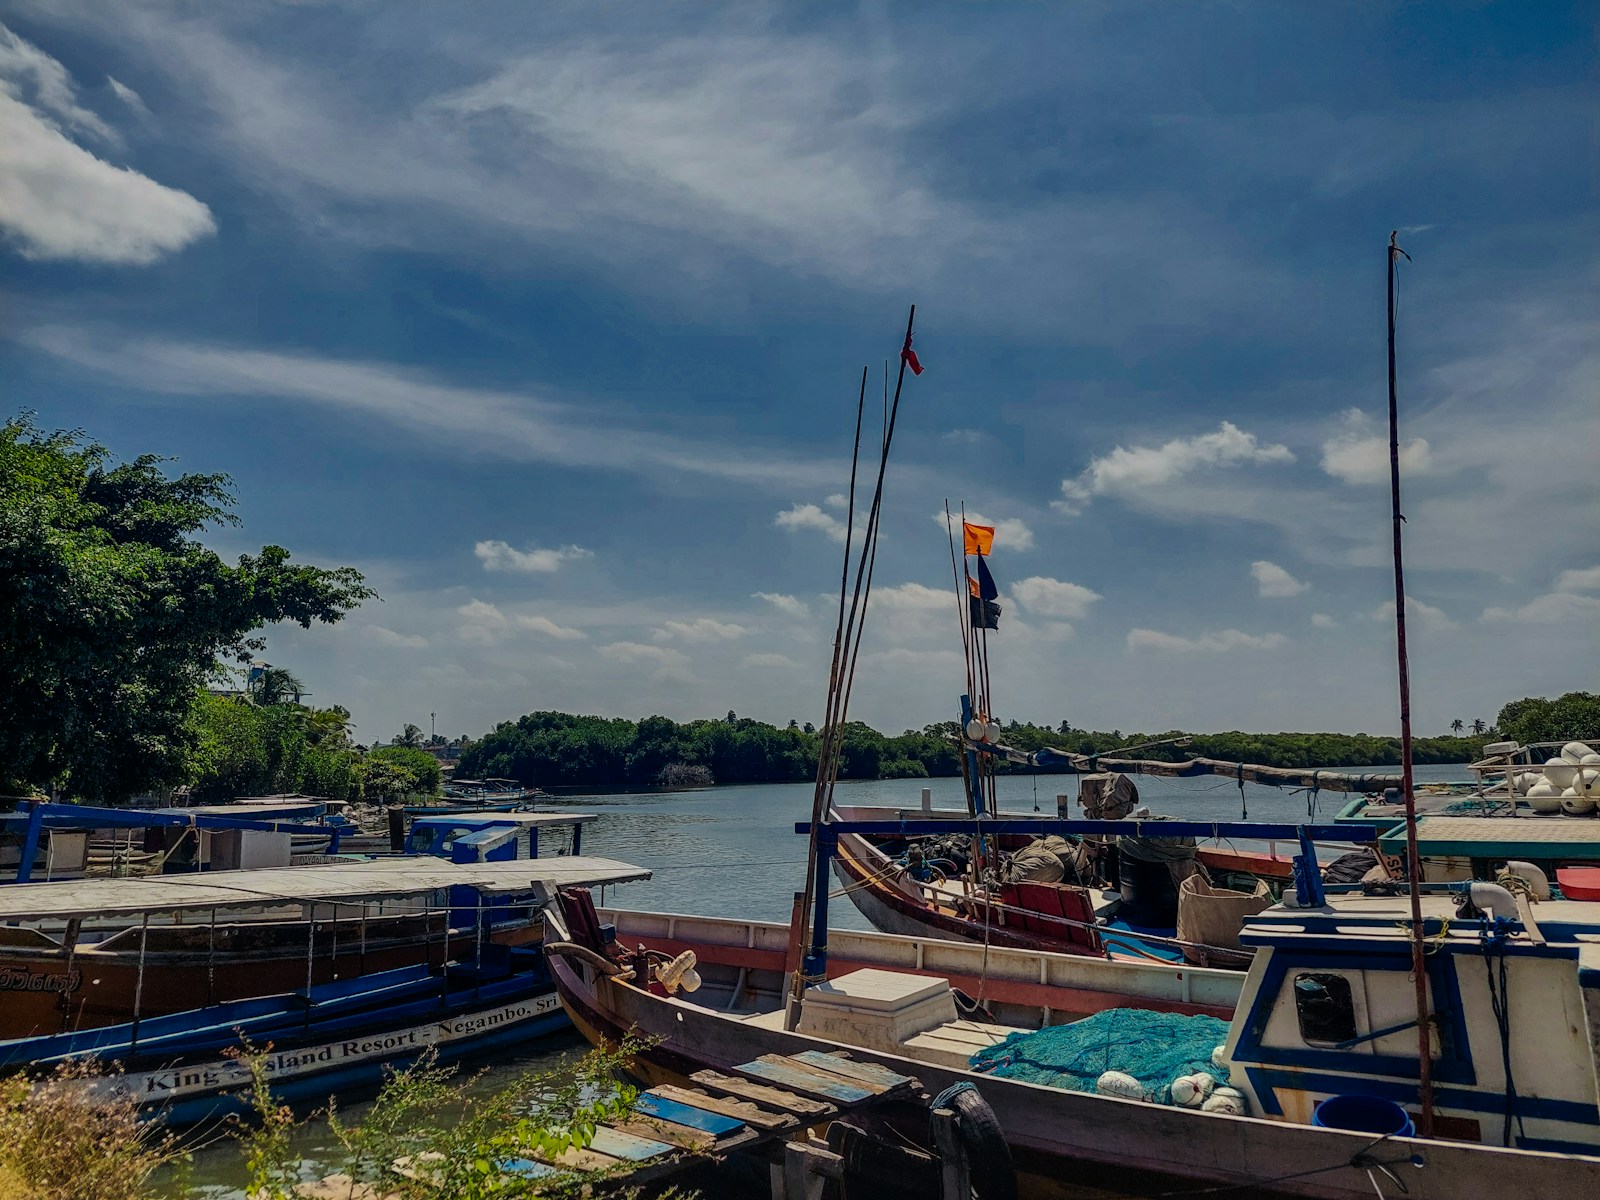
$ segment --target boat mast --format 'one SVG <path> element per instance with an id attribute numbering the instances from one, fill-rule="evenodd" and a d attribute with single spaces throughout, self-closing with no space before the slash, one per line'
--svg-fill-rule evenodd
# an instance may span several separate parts
<path id="1" fill-rule="evenodd" d="M 1404 581 L 1399 442 L 1396 374 L 1396 282 L 1397 260 L 1406 253 L 1396 244 L 1397 231 L 1392 231 L 1387 253 L 1387 309 L 1389 440 L 1394 574 L 1401 744 L 1402 789 L 1405 815 L 1407 872 L 1411 915 L 1412 970 L 1415 986 L 1419 1066 L 1420 1128 L 1423 1137 L 1433 1136 L 1432 1037 L 1427 984 L 1425 935 L 1421 907 L 1421 873 L 1413 776 L 1410 689 L 1406 631 L 1406 601 Z"/>

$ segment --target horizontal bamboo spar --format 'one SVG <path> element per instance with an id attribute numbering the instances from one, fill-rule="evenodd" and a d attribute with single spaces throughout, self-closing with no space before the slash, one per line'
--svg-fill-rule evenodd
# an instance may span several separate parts
<path id="1" fill-rule="evenodd" d="M 1339 792 L 1375 792 L 1402 786 L 1401 775 L 1355 773 L 1321 769 L 1281 768 L 1196 757 L 1179 762 L 1118 758 L 1074 753 L 1048 748 L 1032 753 L 1003 746 L 967 740 L 966 747 L 979 753 L 997 754 L 1014 763 L 1044 767 L 1057 766 L 1079 773 L 1111 772 L 1172 777 L 1190 777 L 1216 775 L 1269 786 L 1311 788 Z"/>

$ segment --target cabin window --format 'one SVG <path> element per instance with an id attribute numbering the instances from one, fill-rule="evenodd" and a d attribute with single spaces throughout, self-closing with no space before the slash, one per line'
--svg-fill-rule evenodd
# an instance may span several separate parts
<path id="1" fill-rule="evenodd" d="M 1353 1040 L 1357 1035 L 1354 1001 L 1349 980 L 1342 975 L 1327 973 L 1301 973 L 1294 977 L 1294 998 L 1300 1033 L 1306 1043 L 1334 1044 Z"/>

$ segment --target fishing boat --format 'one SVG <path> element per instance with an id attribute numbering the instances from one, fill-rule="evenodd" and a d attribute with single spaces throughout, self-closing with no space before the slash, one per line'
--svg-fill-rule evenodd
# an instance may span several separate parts
<path id="1" fill-rule="evenodd" d="M 543 929 L 537 913 L 479 928 L 409 903 L 345 904 L 332 889 L 343 877 L 425 881 L 440 866 L 481 864 L 498 870 L 540 859 L 539 831 L 573 826 L 572 838 L 557 849 L 578 848 L 580 826 L 596 819 L 592 813 L 499 814 L 426 820 L 411 853 L 369 861 L 332 860 L 309 866 L 227 870 L 34 884 L 0 889 L 0 1021 L 0 1037 L 15 1038 L 80 1030 L 280 992 L 285 979 L 302 980 L 305 988 L 412 965 L 473 956 L 480 938 L 502 947 L 537 947 Z M 266 892 L 251 905 L 230 902 L 264 877 L 276 889 L 291 880 L 293 871 L 305 873 L 299 899 L 285 900 Z M 61 915 L 28 915 L 43 889 L 65 889 L 69 898 Z M 166 903 L 172 898 L 227 897 L 206 920 L 196 920 L 194 905 Z M 151 815 L 105 811 L 85 820 L 135 823 Z M 288 839 L 288 831 L 271 829 L 262 835 Z"/>
<path id="2" fill-rule="evenodd" d="M 487 778 L 482 780 L 466 779 L 452 779 L 443 786 L 442 793 L 445 801 L 461 804 L 494 804 L 507 803 L 520 804 L 545 798 L 546 794 L 538 788 L 525 788 L 515 780 L 499 778 Z"/>
<path id="3" fill-rule="evenodd" d="M 801 908 L 792 925 L 606 910 L 594 912 L 582 893 L 565 894 L 551 964 L 564 1005 L 591 1042 L 646 1036 L 635 1070 L 651 1084 L 683 1084 L 690 1076 L 768 1055 L 847 1049 L 853 1059 L 917 1077 L 930 1092 L 964 1082 L 977 1088 L 997 1116 L 1030 1197 L 1064 1195 L 1067 1181 L 1134 1193 L 1196 1186 L 1243 1189 L 1250 1194 L 1350 1198 L 1401 1194 L 1436 1200 L 1501 1200 L 1508 1195 L 1579 1194 L 1600 1185 L 1600 957 L 1600 905 L 1557 900 L 1532 906 L 1490 883 L 1462 885 L 1476 907 L 1459 912 L 1452 894 L 1425 897 L 1434 1084 L 1424 1097 L 1417 1075 L 1406 897 L 1387 895 L 1322 895 L 1303 869 L 1311 893 L 1247 919 L 1244 937 L 1256 953 L 1249 973 L 1112 960 L 895 935 L 811 930 L 825 961 L 801 965 Z M 1210 1082 L 1102 1077 L 1112 1058 L 1098 1024 L 1113 1019 L 1146 1035 L 1128 1038 L 1134 1060 L 1168 1054 L 1176 1019 L 1210 1018 L 1188 1063 Z M 794 1001 L 788 984 L 798 968 L 812 981 Z M 1076 1056 L 1087 1038 L 1094 1064 L 1086 1077 Z M 1416 1135 L 1425 1108 L 1435 1137 Z"/>
<path id="4" fill-rule="evenodd" d="M 445 1061 L 536 1036 L 565 1024 L 536 936 L 544 906 L 561 886 L 604 884 L 648 877 L 650 872 L 611 860 L 563 856 L 541 860 L 457 861 L 423 858 L 83 884 L 50 882 L 0 893 L 0 921 L 87 923 L 112 909 L 145 922 L 158 913 L 214 942 L 247 928 L 269 907 L 324 913 L 311 921 L 297 964 L 278 959 L 272 970 L 240 975 L 237 946 L 183 969 L 143 939 L 128 1020 L 91 1027 L 86 1023 L 0 1042 L 0 1068 L 22 1068 L 38 1075 L 69 1060 L 92 1059 L 107 1066 L 91 1087 L 133 1096 L 144 1111 L 186 1125 L 249 1106 L 250 1075 L 237 1050 L 256 1048 L 277 1099 L 311 1099 L 373 1081 L 383 1072 L 430 1052 Z M 69 1001 L 117 985 L 93 948 L 60 948 L 48 996 Z M 392 947 L 395 919 L 408 921 L 418 953 L 396 956 Z M 68 1017 L 92 1008 L 74 1003 Z M 232 998 L 199 1003 L 209 993 Z"/>

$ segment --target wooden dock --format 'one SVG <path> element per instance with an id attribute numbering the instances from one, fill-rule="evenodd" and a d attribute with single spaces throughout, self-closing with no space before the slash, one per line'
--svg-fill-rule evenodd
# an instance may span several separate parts
<path id="1" fill-rule="evenodd" d="M 692 1087 L 657 1086 L 640 1093 L 628 1117 L 599 1125 L 588 1143 L 551 1156 L 511 1160 L 499 1164 L 503 1172 L 537 1178 L 569 1171 L 606 1172 L 597 1185 L 639 1186 L 664 1181 L 697 1165 L 736 1152 L 757 1152 L 772 1162 L 773 1196 L 796 1200 L 817 1195 L 822 1179 L 835 1171 L 838 1156 L 810 1134 L 813 1127 L 884 1102 L 923 1099 L 920 1082 L 877 1065 L 854 1061 L 847 1052 L 808 1051 L 791 1055 L 770 1054 L 723 1072 L 703 1070 L 691 1076 Z M 358 1185 L 341 1176 L 299 1187 L 304 1200 L 333 1196 L 388 1200 L 383 1188 Z M 397 1172 L 413 1176 L 427 1170 L 428 1154 L 395 1165 Z"/>

